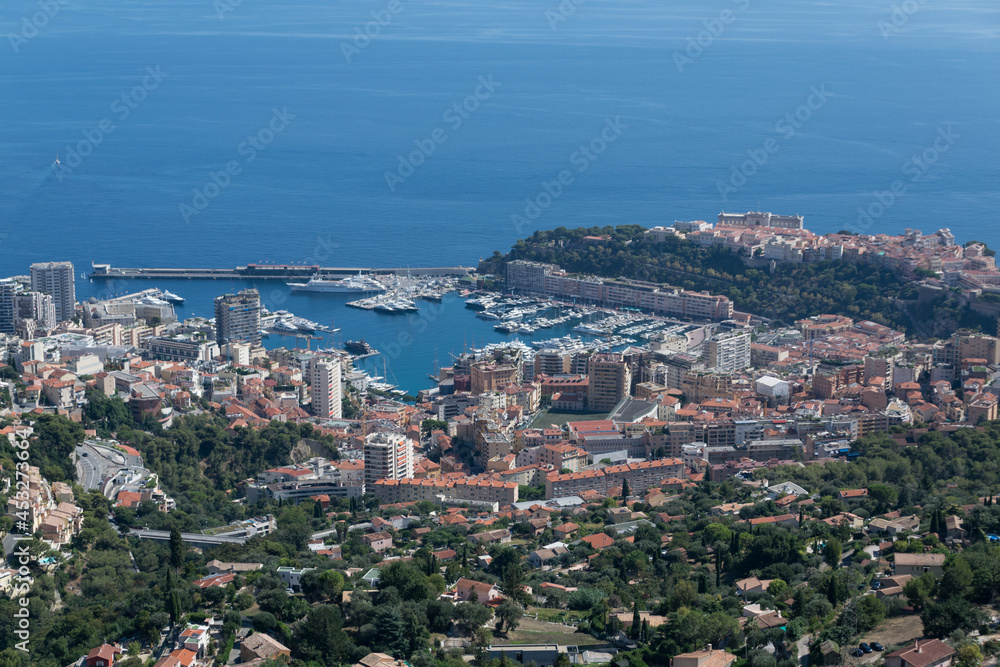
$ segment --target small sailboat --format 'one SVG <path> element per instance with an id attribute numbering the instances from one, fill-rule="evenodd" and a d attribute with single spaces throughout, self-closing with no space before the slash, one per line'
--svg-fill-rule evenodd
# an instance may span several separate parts
<path id="1" fill-rule="evenodd" d="M 60 161 L 58 152 L 55 160 L 53 164 L 53 166 L 57 166 L 61 164 L 61 161 Z"/>

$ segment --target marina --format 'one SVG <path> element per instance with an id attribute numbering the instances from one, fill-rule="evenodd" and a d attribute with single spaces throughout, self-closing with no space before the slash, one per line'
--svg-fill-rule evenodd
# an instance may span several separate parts
<path id="1" fill-rule="evenodd" d="M 257 287 L 268 310 L 263 310 L 260 327 L 264 348 L 317 346 L 344 351 L 347 341 L 366 341 L 371 349 L 360 354 L 353 352 L 354 369 L 413 394 L 427 386 L 428 372 L 435 370 L 433 360 L 494 343 L 505 344 L 520 340 L 532 350 L 573 348 L 582 345 L 595 350 L 643 343 L 646 336 L 662 329 L 655 328 L 616 338 L 620 330 L 641 325 L 642 314 L 616 312 L 584 305 L 480 291 L 465 277 L 403 275 L 373 276 L 386 286 L 386 292 L 369 294 L 331 293 L 294 290 L 283 281 L 262 284 L 250 278 L 230 281 L 174 279 L 157 281 L 154 288 L 135 293 L 136 298 L 149 297 L 166 301 L 168 292 L 185 300 L 173 305 L 179 320 L 194 317 L 214 318 L 213 301 L 219 294 Z M 79 279 L 77 293 L 108 298 L 108 289 L 115 284 Z M 375 308 L 378 303 L 404 298 L 413 305 L 404 318 Z M 468 307 L 470 301 L 484 299 L 491 308 L 479 310 Z M 515 325 L 506 332 L 494 329 L 497 324 Z M 520 318 L 499 319 L 520 309 Z M 572 331 L 580 325 L 593 328 L 587 332 Z M 603 321 L 614 315 L 626 316 L 619 321 Z"/>
<path id="2" fill-rule="evenodd" d="M 660 335 L 681 335 L 700 326 L 657 316 L 606 309 L 590 308 L 525 297 L 507 297 L 496 294 L 471 295 L 465 302 L 466 307 L 475 311 L 478 319 L 493 322 L 492 329 L 499 334 L 530 337 L 540 331 L 552 328 L 569 326 L 572 333 L 587 336 L 587 341 L 569 335 L 544 341 L 532 341 L 531 345 L 536 349 L 563 349 L 583 347 L 597 351 L 619 350 L 631 345 L 642 344 Z"/>
<path id="3" fill-rule="evenodd" d="M 459 287 L 457 280 L 453 278 L 432 278 L 408 276 L 387 275 L 387 276 L 368 276 L 363 279 L 368 285 L 377 284 L 383 293 L 348 302 L 346 306 L 393 315 L 419 312 L 418 299 L 436 302 L 441 302 L 447 294 L 457 291 Z"/>

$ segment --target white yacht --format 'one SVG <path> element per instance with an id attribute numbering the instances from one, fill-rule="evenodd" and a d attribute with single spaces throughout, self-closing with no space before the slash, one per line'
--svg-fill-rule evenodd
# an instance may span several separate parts
<path id="1" fill-rule="evenodd" d="M 175 304 L 182 304 L 186 301 L 184 298 L 169 291 L 164 290 L 160 298 L 170 303 Z"/>
<path id="2" fill-rule="evenodd" d="M 347 293 L 370 292 L 383 292 L 386 288 L 374 278 L 360 274 L 339 280 L 329 280 L 313 275 L 307 283 L 286 283 L 293 292 Z"/>

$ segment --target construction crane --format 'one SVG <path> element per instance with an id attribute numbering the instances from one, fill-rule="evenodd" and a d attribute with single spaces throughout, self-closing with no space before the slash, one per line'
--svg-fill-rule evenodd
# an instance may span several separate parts
<path id="1" fill-rule="evenodd" d="M 296 349 L 300 349 L 300 342 L 303 338 L 306 342 L 306 347 L 307 351 L 311 351 L 311 340 L 322 340 L 322 338 L 317 336 L 309 335 L 300 333 L 295 335 L 296 343 Z"/>

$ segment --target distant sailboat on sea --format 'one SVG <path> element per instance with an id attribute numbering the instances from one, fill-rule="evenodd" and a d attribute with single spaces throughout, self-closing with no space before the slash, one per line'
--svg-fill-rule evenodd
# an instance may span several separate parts
<path id="1" fill-rule="evenodd" d="M 61 161 L 60 161 L 58 152 L 55 160 L 53 164 L 55 166 L 57 166 L 61 164 Z"/>

